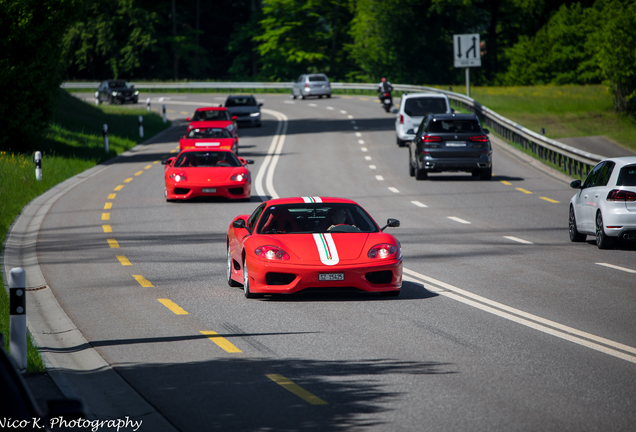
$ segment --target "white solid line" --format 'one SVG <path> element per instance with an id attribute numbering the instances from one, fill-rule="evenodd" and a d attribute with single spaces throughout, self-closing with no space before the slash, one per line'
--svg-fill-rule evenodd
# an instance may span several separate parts
<path id="1" fill-rule="evenodd" d="M 533 244 L 532 242 L 521 239 L 516 237 L 510 236 L 503 236 L 504 238 L 517 242 L 524 244 Z"/>
<path id="2" fill-rule="evenodd" d="M 399 193 L 399 190 L 397 188 L 393 187 L 388 187 L 389 190 L 394 193 Z"/>
<path id="3" fill-rule="evenodd" d="M 365 144 L 364 140 L 358 140 L 358 143 L 362 145 Z"/>
<path id="4" fill-rule="evenodd" d="M 627 268 L 614 265 L 607 263 L 595 263 L 595 264 L 618 270 L 624 271 L 625 272 L 632 273 L 636 274 L 636 270 L 634 270 Z"/>
<path id="5" fill-rule="evenodd" d="M 360 132 L 356 132 L 355 134 L 357 138 L 358 136 L 358 138 L 362 136 L 362 134 Z"/>
<path id="6" fill-rule="evenodd" d="M 438 286 L 432 288 L 429 284 L 426 289 L 488 312 L 532 328 L 613 356 L 636 364 L 636 357 L 624 352 L 636 354 L 636 348 L 626 345 L 566 326 L 485 298 L 408 269 L 404 267 L 403 272 L 413 277 Z M 604 345 L 597 344 L 589 341 L 594 341 Z M 611 349 L 615 348 L 622 351 Z"/>
<path id="7" fill-rule="evenodd" d="M 370 156 L 365 156 L 365 160 L 370 161 L 368 160 L 372 160 L 372 157 Z"/>
<path id="8" fill-rule="evenodd" d="M 382 181 L 384 180 L 383 176 L 379 175 L 377 175 L 375 176 L 378 181 Z"/>
<path id="9" fill-rule="evenodd" d="M 377 169 L 376 168 L 376 166 L 374 165 L 369 165 L 369 168 L 373 170 Z"/>
<path id="10" fill-rule="evenodd" d="M 428 207 L 428 206 L 418 201 L 411 201 L 411 203 L 419 207 L 424 208 Z"/>
<path id="11" fill-rule="evenodd" d="M 450 216 L 447 218 L 457 222 L 464 224 L 471 224 L 471 222 L 467 221 L 457 217 L 451 216 Z"/>

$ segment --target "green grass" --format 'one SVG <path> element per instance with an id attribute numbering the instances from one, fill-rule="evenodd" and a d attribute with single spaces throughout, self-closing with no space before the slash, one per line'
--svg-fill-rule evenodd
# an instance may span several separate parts
<path id="1" fill-rule="evenodd" d="M 42 168 L 43 181 L 35 181 L 35 168 L 32 162 L 32 153 L 20 154 L 0 151 L 0 224 L 0 243 L 4 244 L 6 235 L 11 224 L 19 214 L 24 206 L 39 195 L 59 183 L 131 148 L 143 140 L 139 138 L 138 115 L 144 116 L 144 136 L 150 137 L 171 125 L 163 123 L 161 117 L 156 114 L 147 113 L 145 109 L 133 109 L 114 106 L 102 106 L 98 107 L 84 103 L 65 92 L 60 93 L 53 120 L 47 130 L 38 148 L 43 154 Z M 0 277 L 0 332 L 4 333 L 6 341 L 5 348 L 8 352 L 9 328 L 9 300 L 3 281 Z M 40 372 L 46 370 L 37 350 L 28 338 L 28 372 Z M 102 127 L 106 123 L 109 127 L 109 154 L 104 153 Z"/>

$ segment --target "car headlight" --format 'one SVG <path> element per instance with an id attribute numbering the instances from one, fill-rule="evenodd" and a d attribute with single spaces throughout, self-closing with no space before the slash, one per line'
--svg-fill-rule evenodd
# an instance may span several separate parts
<path id="1" fill-rule="evenodd" d="M 280 260 L 282 261 L 290 259 L 290 256 L 282 249 L 276 246 L 261 246 L 254 251 L 256 255 L 269 260 Z"/>
<path id="2" fill-rule="evenodd" d="M 254 112 L 256 113 L 251 113 L 250 116 L 252 117 L 256 117 L 260 116 L 260 112 Z"/>
<path id="3" fill-rule="evenodd" d="M 233 181 L 243 181 L 247 179 L 248 178 L 248 174 L 246 173 L 238 173 L 240 174 L 235 174 L 231 176 L 230 180 Z"/>
<path id="4" fill-rule="evenodd" d="M 114 91 L 110 94 L 112 94 L 112 96 L 117 96 L 118 94 L 118 92 Z"/>
<path id="5" fill-rule="evenodd" d="M 171 175 L 170 174 L 170 178 L 174 180 L 176 182 L 182 182 L 187 181 L 187 180 L 186 176 L 182 173 L 175 173 Z"/>
<path id="6" fill-rule="evenodd" d="M 368 257 L 374 259 L 379 259 L 396 258 L 398 250 L 395 245 L 389 244 L 379 244 L 374 246 L 370 249 L 368 253 Z"/>
<path id="7" fill-rule="evenodd" d="M 135 91 L 134 94 L 135 96 L 139 94 L 139 91 Z"/>
<path id="8" fill-rule="evenodd" d="M 99 93 L 97 90 L 95 93 L 95 98 L 98 98 L 99 97 Z"/>

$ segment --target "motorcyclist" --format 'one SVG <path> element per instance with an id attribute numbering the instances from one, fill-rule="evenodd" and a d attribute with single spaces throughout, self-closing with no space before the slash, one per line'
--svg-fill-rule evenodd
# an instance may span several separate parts
<path id="1" fill-rule="evenodd" d="M 381 93 L 379 97 L 381 101 L 383 101 L 385 92 L 389 94 L 390 105 L 392 105 L 392 93 L 393 87 L 390 82 L 383 77 L 380 83 L 379 83 L 377 91 Z"/>

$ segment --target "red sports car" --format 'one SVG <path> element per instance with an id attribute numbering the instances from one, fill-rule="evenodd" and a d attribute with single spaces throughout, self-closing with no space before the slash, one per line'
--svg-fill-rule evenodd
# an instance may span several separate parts
<path id="1" fill-rule="evenodd" d="M 170 158 L 162 162 L 165 166 L 165 196 L 167 201 L 178 200 L 186 200 L 196 197 L 204 197 L 219 196 L 231 199 L 241 199 L 249 202 L 251 194 L 251 173 L 245 166 L 254 162 L 238 157 L 230 150 L 222 149 L 215 150 L 207 149 L 188 149 L 181 152 L 178 156 Z"/>
<path id="2" fill-rule="evenodd" d="M 210 148 L 215 149 L 222 148 L 229 149 L 238 155 L 239 141 L 239 137 L 231 134 L 226 128 L 218 126 L 218 122 L 203 122 L 198 122 L 196 127 L 189 130 L 186 136 L 182 137 L 179 142 L 180 146 L 180 150 L 184 150 L 188 148 Z"/>
<path id="3" fill-rule="evenodd" d="M 233 220 L 229 227 L 227 237 L 227 281 L 230 286 L 243 286 L 245 296 L 251 298 L 269 294 L 283 294 L 312 291 L 362 291 L 379 293 L 386 296 L 399 296 L 402 283 L 402 256 L 398 239 L 382 231 L 387 227 L 399 227 L 399 220 L 389 219 L 385 227 L 380 228 L 362 207 L 353 201 L 340 198 L 300 197 L 269 200 L 263 203 L 250 215 L 240 215 Z"/>
<path id="4" fill-rule="evenodd" d="M 215 122 L 217 127 L 225 128 L 234 136 L 238 136 L 238 131 L 236 121 L 238 117 L 236 116 L 231 116 L 226 107 L 201 107 L 196 110 L 192 118 L 188 117 L 187 116 L 186 121 L 190 122 L 187 128 L 187 132 L 199 126 L 199 122 Z"/>

